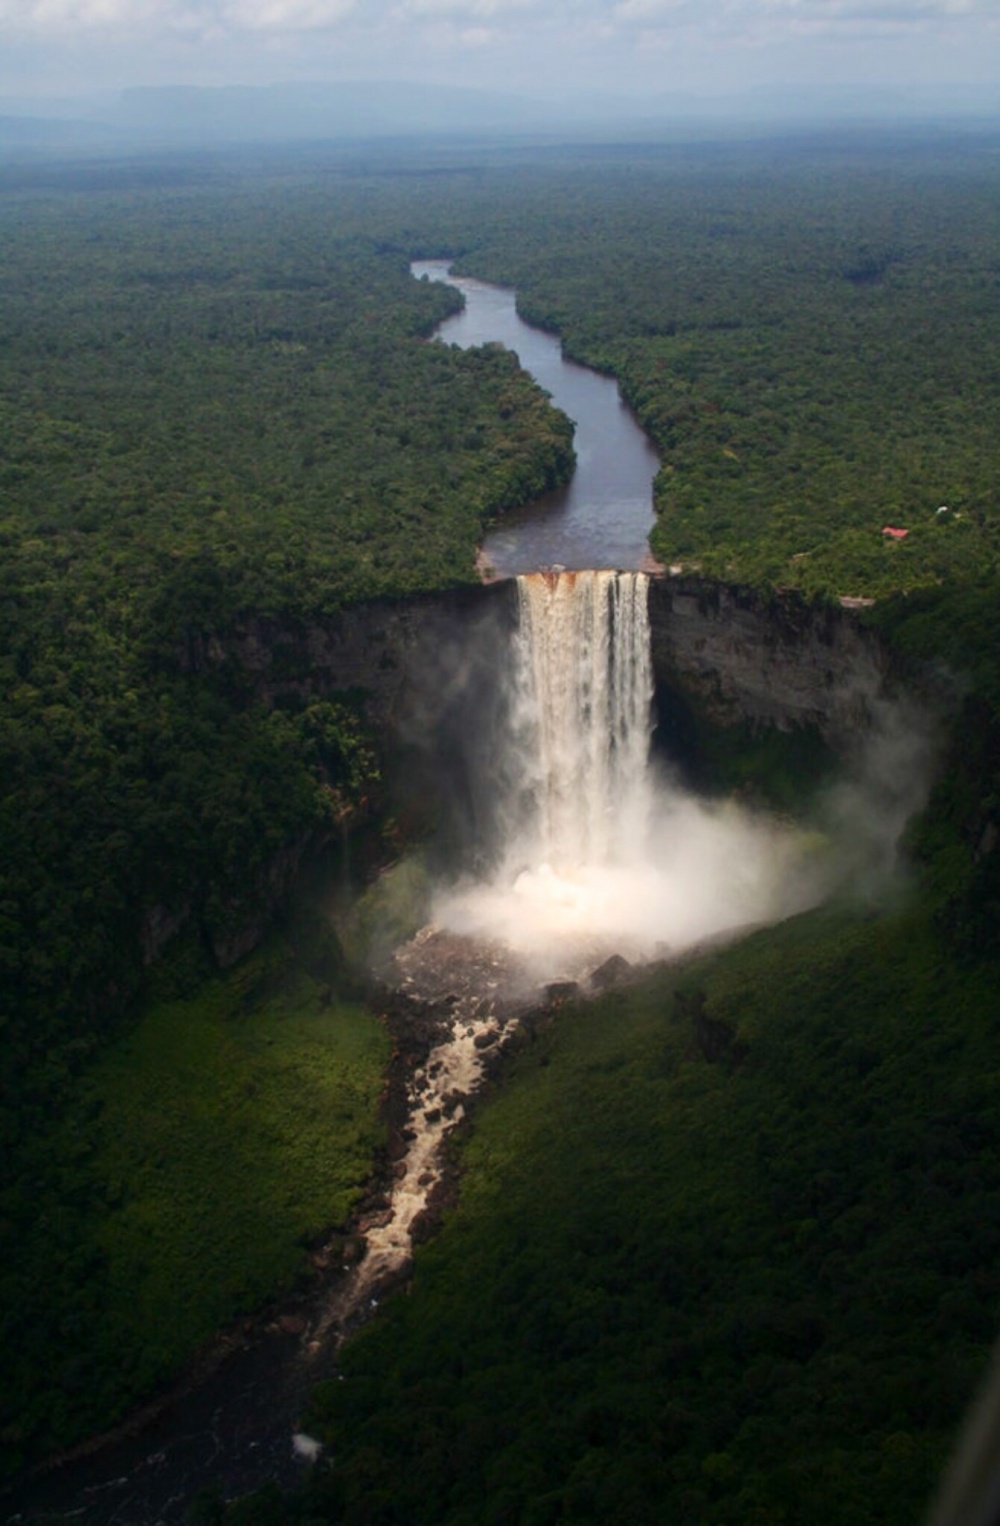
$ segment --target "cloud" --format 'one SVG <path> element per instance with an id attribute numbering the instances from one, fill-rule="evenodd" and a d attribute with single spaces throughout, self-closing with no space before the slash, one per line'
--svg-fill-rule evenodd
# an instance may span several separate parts
<path id="1" fill-rule="evenodd" d="M 336 26 L 355 10 L 355 0 L 231 0 L 223 6 L 220 18 L 232 29 L 289 31 L 327 29 Z"/>
<path id="2" fill-rule="evenodd" d="M 483 23 L 497 24 L 531 10 L 551 14 L 554 8 L 543 0 L 401 0 L 394 5 L 385 0 L 366 0 L 363 6 L 356 0 L 0 0 L 0 27 L 46 31 L 64 31 L 104 27 L 141 27 L 164 31 L 195 28 L 241 32 L 325 30 L 337 27 L 350 18 L 360 31 L 376 36 L 387 27 L 411 28 L 425 23 L 448 22 L 466 28 L 457 34 L 466 45 L 487 43 L 494 34 Z"/>
<path id="3" fill-rule="evenodd" d="M 3 0 L 0 4 L 0 25 L 60 31 L 79 28 L 132 26 L 141 27 L 159 21 L 163 7 L 154 0 Z"/>
<path id="4" fill-rule="evenodd" d="M 328 29 L 338 25 L 356 10 L 356 0 L 0 0 L 0 26 L 49 32 L 66 32 L 104 28 L 172 32 L 200 31 L 218 33 Z"/>
<path id="5" fill-rule="evenodd" d="M 673 17 L 690 17 L 692 13 L 688 0 L 622 0 L 614 6 L 613 14 L 615 19 L 626 24 L 634 22 L 645 24 L 655 21 L 669 20 Z M 700 14 L 705 14 L 704 8 Z"/>
<path id="6" fill-rule="evenodd" d="M 812 37 L 820 41 L 825 37 L 832 40 L 873 39 L 912 36 L 939 37 L 942 41 L 989 21 L 997 12 L 996 0 L 741 0 L 740 8 L 749 34 L 768 39 L 779 37 Z"/>
<path id="7" fill-rule="evenodd" d="M 758 80 L 827 78 L 833 56 L 843 76 L 894 81 L 984 79 L 1000 18 L 1000 0 L 0 0 L 0 36 L 8 91 L 30 92 L 28 60 L 39 78 L 61 76 L 71 91 L 81 90 L 81 68 L 100 87 L 144 82 L 266 83 L 275 78 L 455 78 L 472 87 L 508 88 L 546 95 L 571 89 L 655 93 L 674 87 L 714 94 Z"/>
<path id="8" fill-rule="evenodd" d="M 764 4 L 754 3 L 744 6 L 745 10 L 776 21 L 807 19 L 834 26 L 845 23 L 868 22 L 917 25 L 930 21 L 969 17 L 996 10 L 992 0 L 764 0 Z"/>
<path id="9" fill-rule="evenodd" d="M 583 31 L 609 27 L 626 32 L 653 26 L 690 26 L 711 34 L 742 29 L 748 25 L 794 26 L 802 22 L 836 27 L 864 22 L 907 26 L 997 15 L 997 0 L 703 0 L 697 4 L 692 0 L 395 0 L 366 0 L 362 6 L 357 0 L 0 0 L 0 25 L 15 27 L 59 28 L 140 25 L 170 29 L 180 24 L 222 25 L 234 31 L 325 29 L 338 26 L 348 18 L 362 30 L 374 33 L 389 23 L 403 26 L 444 21 L 502 29 L 507 22 L 516 27 L 527 14 L 553 34 L 568 41 Z"/>
<path id="10" fill-rule="evenodd" d="M 616 0 L 607 8 L 615 23 L 623 29 L 662 29 L 693 27 L 707 35 L 736 34 L 765 27 L 773 32 L 793 35 L 802 25 L 833 30 L 864 25 L 904 27 L 925 27 L 928 23 L 983 18 L 997 15 L 997 0 L 708 0 L 696 6 L 691 0 Z"/>
<path id="11" fill-rule="evenodd" d="M 790 15 L 807 14 L 828 19 L 867 17 L 874 19 L 921 20 L 930 17 L 947 17 L 996 10 L 994 0 L 764 0 L 763 4 L 752 7 L 774 15 Z"/>
<path id="12" fill-rule="evenodd" d="M 403 0 L 396 13 L 401 16 L 458 19 L 491 19 L 501 18 L 506 14 L 538 8 L 539 0 Z"/>

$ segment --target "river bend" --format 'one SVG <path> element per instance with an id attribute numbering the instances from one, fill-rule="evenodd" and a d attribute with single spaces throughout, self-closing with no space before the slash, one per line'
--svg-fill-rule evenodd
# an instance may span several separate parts
<path id="1" fill-rule="evenodd" d="M 480 969 L 464 949 L 456 959 L 447 934 L 432 937 L 419 936 L 397 954 L 400 996 L 411 992 L 433 1007 L 436 981 L 446 976 L 448 1002 L 426 1061 L 407 1078 L 408 1148 L 400 1153 L 394 1184 L 358 1228 L 366 1254 L 346 1278 L 232 1335 L 229 1358 L 196 1383 L 164 1397 L 155 1419 L 125 1425 L 119 1439 L 29 1484 L 26 1499 L 0 1501 L 0 1521 L 19 1526 L 34 1522 L 72 1522 L 74 1526 L 172 1526 L 187 1519 L 191 1502 L 208 1485 L 230 1498 L 275 1481 L 286 1487 L 295 1483 L 309 1462 L 308 1438 L 292 1438 L 312 1380 L 335 1369 L 339 1346 L 348 1332 L 377 1305 L 380 1289 L 406 1269 L 412 1249 L 412 1229 L 441 1173 L 440 1142 L 462 1115 L 463 1105 L 479 1085 L 486 1050 L 500 1050 L 528 1000 L 505 991 L 503 958 L 487 943 L 477 945 Z M 465 347 L 498 341 L 517 353 L 521 364 L 575 423 L 576 470 L 569 485 L 510 514 L 484 540 L 483 557 L 501 577 L 551 568 L 641 571 L 654 567 L 646 540 L 653 523 L 652 481 L 659 465 L 655 451 L 620 398 L 616 382 L 565 359 L 557 339 L 524 323 L 516 313 L 514 291 L 467 278 L 452 278 L 446 261 L 422 261 L 412 267 L 415 276 L 448 281 L 464 292 L 466 308 L 440 325 L 436 338 Z"/>
<path id="2" fill-rule="evenodd" d="M 416 277 L 448 282 L 463 293 L 465 308 L 442 322 L 435 334 L 440 341 L 466 348 L 497 341 L 516 353 L 523 368 L 551 395 L 554 404 L 574 420 L 577 467 L 568 485 L 506 515 L 484 540 L 483 559 L 498 575 L 512 576 L 558 565 L 571 569 L 653 570 L 648 537 L 653 524 L 652 483 L 660 463 L 654 448 L 622 400 L 615 380 L 566 359 L 557 338 L 525 323 L 516 312 L 514 291 L 467 277 L 452 277 L 448 260 L 417 261 L 410 266 Z"/>

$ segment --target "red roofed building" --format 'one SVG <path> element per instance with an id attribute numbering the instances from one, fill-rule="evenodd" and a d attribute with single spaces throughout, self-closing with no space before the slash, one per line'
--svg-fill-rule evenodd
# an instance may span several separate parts
<path id="1" fill-rule="evenodd" d="M 884 526 L 881 532 L 884 536 L 898 541 L 904 539 L 909 533 L 908 529 L 889 526 Z"/>

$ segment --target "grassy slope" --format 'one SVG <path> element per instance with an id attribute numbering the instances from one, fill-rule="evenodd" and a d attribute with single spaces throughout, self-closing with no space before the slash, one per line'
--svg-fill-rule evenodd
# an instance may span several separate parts
<path id="1" fill-rule="evenodd" d="M 421 1253 L 413 1292 L 349 1352 L 346 1382 L 326 1389 L 316 1408 L 335 1461 L 316 1505 L 324 1520 L 449 1523 L 576 1520 L 903 1524 L 918 1517 L 994 1335 L 1000 1242 L 1000 1076 L 988 976 L 957 968 L 918 911 L 879 921 L 831 912 L 800 918 L 722 955 L 559 1017 L 556 1026 L 521 1055 L 466 1146 L 462 1201 L 438 1241 Z M 709 1019 L 726 1025 L 747 1054 L 709 1064 L 698 1046 L 691 1014 L 674 996 L 676 986 L 705 993 Z"/>
<path id="2" fill-rule="evenodd" d="M 5 1461 L 74 1439 L 82 1430 L 98 1428 L 173 1374 L 222 1324 L 291 1285 L 307 1271 L 303 1247 L 323 1230 L 344 1220 L 367 1177 L 381 1133 L 376 1114 L 387 1050 L 384 1034 L 371 1013 L 333 998 L 314 952 L 275 936 L 266 949 L 187 996 L 152 1000 L 136 1025 L 92 1067 L 42 1154 L 30 1228 L 19 1260 L 5 1267 Z"/>

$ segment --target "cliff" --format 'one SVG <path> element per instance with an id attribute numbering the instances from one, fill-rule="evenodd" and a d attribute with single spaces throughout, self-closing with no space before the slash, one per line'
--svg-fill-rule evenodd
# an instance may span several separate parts
<path id="1" fill-rule="evenodd" d="M 473 674 L 496 649 L 495 635 L 513 619 L 512 584 L 498 583 L 356 604 L 307 625 L 251 616 L 225 633 L 189 632 L 177 657 L 183 670 L 199 674 L 234 666 L 244 679 L 249 678 L 257 697 L 268 705 L 287 694 L 328 696 L 349 691 L 357 695 L 372 729 L 385 736 L 432 726 Z"/>
<path id="2" fill-rule="evenodd" d="M 838 606 L 809 603 L 793 591 L 775 592 L 709 582 L 696 578 L 663 576 L 652 580 L 649 603 L 653 662 L 658 685 L 668 693 L 676 693 L 716 723 L 725 726 L 747 722 L 756 727 L 815 727 L 834 750 L 841 750 L 853 736 L 869 727 L 875 702 L 883 694 L 889 678 L 889 654 L 877 635 L 863 626 L 853 612 Z"/>
<path id="3" fill-rule="evenodd" d="M 252 619 L 225 635 L 189 635 L 181 661 L 189 671 L 202 672 L 231 663 L 250 679 L 259 698 L 270 704 L 288 692 L 325 695 L 352 690 L 361 699 L 368 722 L 386 740 L 431 740 L 431 733 L 451 716 L 475 722 L 495 683 L 503 633 L 515 618 L 512 580 L 487 585 L 356 605 L 307 626 L 294 627 L 276 620 Z M 887 685 L 890 665 L 884 643 L 847 608 L 808 602 L 794 591 L 765 591 L 686 577 L 659 577 L 651 579 L 649 603 L 653 666 L 659 689 L 677 693 L 717 724 L 816 728 L 834 748 L 869 723 L 873 705 Z"/>
<path id="4" fill-rule="evenodd" d="M 496 756 L 505 724 L 503 675 L 507 636 L 516 617 L 515 581 L 355 605 L 305 625 L 253 617 L 223 633 L 189 632 L 177 659 L 191 674 L 230 673 L 269 706 L 291 695 L 325 697 L 350 694 L 378 742 L 384 776 L 380 811 L 394 817 L 404 838 L 431 837 L 446 856 L 475 842 L 485 849 L 493 817 L 487 760 Z M 661 745 L 684 752 L 675 717 L 686 712 L 723 727 L 815 729 L 836 753 L 868 733 L 890 672 L 886 649 L 849 609 L 809 603 L 793 592 L 775 593 L 666 575 L 651 579 L 649 608 Z M 289 890 L 306 843 L 285 851 L 251 898 L 254 913 L 233 905 L 231 926 L 213 939 L 216 958 L 225 967 L 259 941 L 271 907 Z M 154 959 L 177 930 L 178 919 L 155 907 L 146 918 L 145 958 Z"/>

